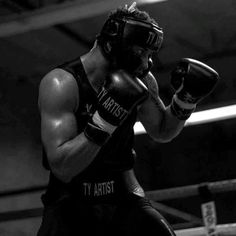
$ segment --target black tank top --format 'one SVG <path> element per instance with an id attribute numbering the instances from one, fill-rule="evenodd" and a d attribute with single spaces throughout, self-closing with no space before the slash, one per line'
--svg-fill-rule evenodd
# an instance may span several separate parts
<path id="1" fill-rule="evenodd" d="M 116 129 L 109 141 L 102 147 L 93 162 L 83 171 L 73 178 L 73 179 L 68 185 L 62 182 L 54 176 L 51 171 L 48 189 L 54 195 L 56 193 L 61 194 L 61 190 L 65 191 L 66 189 L 79 194 L 85 191 L 84 187 L 85 183 L 102 183 L 101 188 L 109 190 L 113 187 L 113 179 L 119 186 L 119 174 L 124 171 L 132 168 L 134 164 L 134 155 L 132 150 L 134 138 L 133 126 L 136 120 L 136 109 L 128 117 L 122 125 Z M 96 93 L 91 86 L 89 82 L 80 59 L 79 57 L 58 67 L 67 71 L 73 75 L 77 82 L 79 90 L 79 107 L 75 114 L 76 116 L 78 127 L 78 133 L 83 132 L 84 129 L 88 121 L 96 109 L 97 100 Z M 43 152 L 43 163 L 45 167 L 50 170 L 45 152 Z M 116 187 L 115 195 L 122 190 L 121 189 L 117 190 L 117 185 Z M 104 186 L 106 182 L 108 186 Z"/>

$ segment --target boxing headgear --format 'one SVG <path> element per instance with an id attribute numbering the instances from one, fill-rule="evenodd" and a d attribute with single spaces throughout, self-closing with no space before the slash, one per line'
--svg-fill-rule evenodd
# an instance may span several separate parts
<path id="1" fill-rule="evenodd" d="M 160 49 L 163 39 L 163 32 L 161 28 L 156 24 L 141 20 L 139 20 L 129 17 L 125 16 L 121 17 L 117 17 L 111 16 L 105 23 L 98 38 L 98 42 L 99 42 L 102 48 L 104 55 L 110 59 L 114 58 L 118 59 L 118 63 L 125 64 L 124 60 L 128 63 L 134 63 L 128 66 L 135 67 L 140 63 L 139 58 L 131 55 L 127 55 L 127 48 L 133 45 L 137 45 L 145 49 L 149 49 L 153 51 L 157 51 Z M 112 47 L 109 53 L 105 48 L 105 43 L 109 41 Z M 129 57 L 133 57 L 132 60 L 125 60 Z M 120 66 L 124 68 L 124 65 Z"/>

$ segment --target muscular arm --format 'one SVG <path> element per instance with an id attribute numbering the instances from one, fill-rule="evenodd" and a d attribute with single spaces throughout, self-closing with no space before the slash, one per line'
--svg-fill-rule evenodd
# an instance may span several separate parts
<path id="1" fill-rule="evenodd" d="M 167 142 L 171 140 L 178 135 L 183 128 L 185 121 L 180 121 L 172 114 L 170 110 L 170 106 L 166 107 L 162 101 L 159 96 L 159 92 L 158 85 L 155 79 L 150 72 L 144 79 L 143 81 L 148 88 L 150 93 L 149 98 L 143 102 L 138 111 L 138 117 L 141 122 L 149 135 L 157 141 L 162 142 Z"/>
<path id="2" fill-rule="evenodd" d="M 61 69 L 55 69 L 49 73 L 42 79 L 39 90 L 39 109 L 41 117 L 41 136 L 43 145 L 45 149 L 52 172 L 61 180 L 64 182 L 68 182 L 76 175 L 82 171 L 92 162 L 100 148 L 99 146 L 93 143 L 86 138 L 83 133 L 77 133 L 77 122 L 74 114 L 79 104 L 79 97 L 77 83 L 71 74 Z"/>

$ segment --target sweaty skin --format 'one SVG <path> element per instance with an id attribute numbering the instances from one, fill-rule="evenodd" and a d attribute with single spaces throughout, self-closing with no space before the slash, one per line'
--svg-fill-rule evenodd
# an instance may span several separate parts
<path id="1" fill-rule="evenodd" d="M 91 163 L 98 152 L 100 147 L 86 138 L 83 133 L 77 133 L 77 127 L 75 113 L 79 105 L 79 96 L 77 83 L 71 74 L 61 69 L 55 69 L 45 76 L 40 85 L 39 102 L 39 106 L 41 113 L 41 131 L 42 141 L 48 157 L 50 167 L 51 167 L 54 174 L 60 179 L 65 182 L 69 182 L 72 178 L 86 168 Z"/>
<path id="2" fill-rule="evenodd" d="M 84 133 L 77 133 L 77 122 L 75 117 L 75 113 L 79 106 L 79 92 L 77 84 L 73 75 L 68 72 L 61 69 L 54 69 L 43 78 L 40 85 L 39 94 L 39 108 L 41 116 L 41 131 L 42 141 L 47 154 L 49 164 L 53 172 L 58 178 L 64 182 L 70 182 L 72 178 L 81 172 L 90 165 L 101 148 L 100 146 L 92 142 L 85 137 Z M 150 95 L 139 107 L 138 112 L 138 117 L 149 135 L 160 142 L 167 142 L 174 138 L 181 130 L 185 122 L 181 121 L 174 117 L 170 111 L 169 107 L 165 107 L 159 96 L 159 92 L 157 83 L 153 75 L 150 72 L 143 80 L 144 84 L 148 87 Z M 95 47 L 81 58 L 86 74 L 93 89 L 98 92 L 103 84 L 104 80 L 104 74 L 108 73 L 109 69 L 109 63 L 103 56 L 99 47 L 95 45 Z M 138 47 L 135 47 L 143 62 L 141 66 L 137 69 L 137 73 L 148 68 L 148 60 L 152 52 L 143 50 Z"/>

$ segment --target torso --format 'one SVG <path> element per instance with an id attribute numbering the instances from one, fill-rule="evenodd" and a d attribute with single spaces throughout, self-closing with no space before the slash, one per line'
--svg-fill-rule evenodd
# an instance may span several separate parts
<path id="1" fill-rule="evenodd" d="M 86 199 L 95 199 L 106 200 L 110 198 L 112 199 L 117 197 L 120 193 L 124 191 L 123 187 L 121 183 L 122 182 L 121 173 L 132 168 L 134 163 L 134 158 L 132 150 L 134 134 L 133 131 L 133 126 L 136 120 L 136 111 L 134 111 L 114 133 L 111 139 L 103 146 L 92 164 L 74 178 L 68 186 L 73 193 L 81 195 Z M 91 116 L 95 112 L 97 100 L 95 91 L 94 91 L 89 82 L 80 59 L 64 64 L 60 68 L 72 74 L 77 82 L 79 90 L 79 105 L 75 114 L 77 121 L 77 125 L 78 133 L 82 132 Z M 51 176 L 54 182 L 60 183 L 55 177 L 55 176 Z"/>

